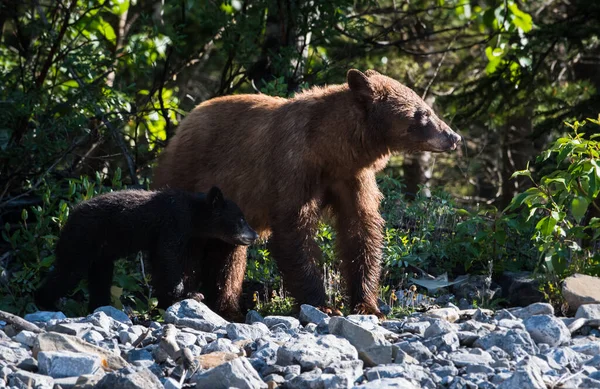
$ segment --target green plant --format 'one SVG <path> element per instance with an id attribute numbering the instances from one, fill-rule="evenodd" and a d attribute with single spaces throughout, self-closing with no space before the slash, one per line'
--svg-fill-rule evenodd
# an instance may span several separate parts
<path id="1" fill-rule="evenodd" d="M 580 130 L 586 122 L 575 122 L 571 124 L 566 123 L 574 132 L 558 139 L 537 158 L 537 164 L 543 167 L 538 179 L 529 168 L 515 172 L 512 177 L 521 176 L 528 177 L 533 186 L 515 197 L 509 206 L 509 210 L 521 209 L 524 220 L 534 226 L 531 238 L 538 246 L 541 264 L 548 273 L 561 279 L 574 272 L 582 272 L 596 275 L 600 273 L 600 257 L 594 248 L 596 239 L 600 236 L 600 219 L 596 217 L 587 218 L 589 208 L 593 207 L 595 212 L 599 212 L 598 205 L 595 201 L 600 191 L 600 167 L 599 162 L 600 144 L 596 139 L 598 135 L 587 136 Z M 600 125 L 600 120 L 587 119 L 591 124 Z"/>

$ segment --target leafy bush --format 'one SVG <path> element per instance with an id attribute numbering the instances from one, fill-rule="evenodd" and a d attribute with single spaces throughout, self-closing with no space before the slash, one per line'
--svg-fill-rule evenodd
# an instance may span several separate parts
<path id="1" fill-rule="evenodd" d="M 524 176 L 529 178 L 533 186 L 515 197 L 509 207 L 510 210 L 522 210 L 521 215 L 525 222 L 534 226 L 531 238 L 538 248 L 540 261 L 543 269 L 561 279 L 575 272 L 581 272 L 596 275 L 600 275 L 600 255 L 597 250 L 596 243 L 600 233 L 600 218 L 591 216 L 600 214 L 597 199 L 600 188 L 600 165 L 598 160 L 600 152 L 600 143 L 596 139 L 599 135 L 586 136 L 581 130 L 586 122 L 567 124 L 574 132 L 558 139 L 537 158 L 537 163 L 541 168 L 538 177 L 528 168 L 514 173 L 513 177 Z M 600 120 L 587 119 L 593 125 L 600 125 Z"/>

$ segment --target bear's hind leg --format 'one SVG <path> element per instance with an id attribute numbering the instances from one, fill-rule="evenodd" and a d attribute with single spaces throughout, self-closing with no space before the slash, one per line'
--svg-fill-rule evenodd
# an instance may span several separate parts
<path id="1" fill-rule="evenodd" d="M 46 279 L 34 294 L 35 302 L 39 310 L 48 310 L 53 311 L 58 309 L 56 303 L 58 299 L 67 295 L 70 291 L 76 287 L 79 280 L 79 278 L 71 276 L 68 271 L 64 271 L 59 267 L 49 273 Z"/>
<path id="2" fill-rule="evenodd" d="M 110 291 L 112 283 L 114 266 L 114 261 L 110 259 L 102 261 L 98 259 L 94 259 L 90 267 L 88 276 L 89 303 L 88 308 L 90 312 L 101 306 L 106 306 L 111 304 L 111 296 Z"/>
<path id="3" fill-rule="evenodd" d="M 321 251 L 314 239 L 315 225 L 318 218 L 315 204 L 309 203 L 301 208 L 298 215 L 304 215 L 300 217 L 283 213 L 279 222 L 272 223 L 273 233 L 269 241 L 269 247 L 276 261 L 277 266 L 283 277 L 285 287 L 295 299 L 298 306 L 302 304 L 308 304 L 318 307 L 325 306 L 326 297 L 322 274 L 318 266 L 318 262 L 321 256 Z"/>
<path id="4" fill-rule="evenodd" d="M 65 244 L 65 240 L 59 240 L 56 249 L 56 258 L 54 264 L 54 268 L 46 277 L 34 294 L 34 298 L 37 306 L 41 309 L 52 310 L 57 310 L 56 302 L 60 298 L 64 297 L 75 288 L 80 281 L 87 275 L 88 262 L 81 259 L 76 246 Z"/>

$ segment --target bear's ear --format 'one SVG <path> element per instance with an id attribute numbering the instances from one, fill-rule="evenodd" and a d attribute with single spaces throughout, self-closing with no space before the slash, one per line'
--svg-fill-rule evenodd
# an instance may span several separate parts
<path id="1" fill-rule="evenodd" d="M 365 74 L 368 78 L 369 77 L 380 75 L 382 74 L 376 71 L 377 70 L 370 69 L 365 72 Z"/>
<path id="2" fill-rule="evenodd" d="M 209 203 L 212 208 L 216 208 L 221 207 L 224 201 L 223 195 L 221 191 L 218 187 L 214 186 L 215 187 L 212 187 L 208 193 L 207 198 L 207 202 Z"/>
<path id="3" fill-rule="evenodd" d="M 370 97 L 373 95 L 373 91 L 372 86 L 367 76 L 363 73 L 358 70 L 354 69 L 350 69 L 347 73 L 347 80 L 350 90 L 354 92 L 358 96 L 366 98 L 366 97 Z"/>

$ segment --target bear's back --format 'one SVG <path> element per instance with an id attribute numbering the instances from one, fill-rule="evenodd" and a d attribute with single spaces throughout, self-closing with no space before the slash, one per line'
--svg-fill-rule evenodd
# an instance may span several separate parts
<path id="1" fill-rule="evenodd" d="M 85 245 L 89 249 L 94 249 L 102 250 L 105 255 L 126 255 L 138 250 L 149 250 L 157 241 L 159 235 L 180 227 L 176 224 L 189 222 L 190 207 L 192 206 L 190 197 L 186 193 L 170 190 L 153 192 L 144 190 L 128 189 L 104 194 L 78 204 L 73 210 L 61 233 L 61 240 L 65 244 Z"/>

